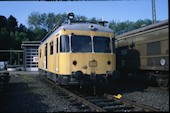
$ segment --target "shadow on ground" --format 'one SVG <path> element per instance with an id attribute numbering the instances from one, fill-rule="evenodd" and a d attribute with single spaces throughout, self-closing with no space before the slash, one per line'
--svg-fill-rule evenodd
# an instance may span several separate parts
<path id="1" fill-rule="evenodd" d="M 0 108 L 0 112 L 44 112 L 48 110 L 50 108 L 45 104 L 47 103 L 42 103 L 43 98 L 45 98 L 45 95 L 42 95 L 32 91 L 32 90 L 37 87 L 31 87 L 30 88 L 29 83 L 21 82 L 16 82 L 12 83 L 12 82 L 6 85 L 2 92 L 0 92 L 0 103 L 1 107 Z"/>

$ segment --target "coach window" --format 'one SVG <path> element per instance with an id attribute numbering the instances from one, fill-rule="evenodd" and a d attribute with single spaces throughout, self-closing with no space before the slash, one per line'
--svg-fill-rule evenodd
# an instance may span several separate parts
<path id="1" fill-rule="evenodd" d="M 106 37 L 94 36 L 93 40 L 94 42 L 94 52 L 103 53 L 111 53 L 110 39 L 111 38 Z"/>
<path id="2" fill-rule="evenodd" d="M 64 35 L 60 37 L 60 52 L 69 52 L 70 51 L 69 44 L 69 36 L 68 35 Z"/>
<path id="3" fill-rule="evenodd" d="M 50 55 L 54 54 L 53 53 L 53 40 L 50 44 Z"/>

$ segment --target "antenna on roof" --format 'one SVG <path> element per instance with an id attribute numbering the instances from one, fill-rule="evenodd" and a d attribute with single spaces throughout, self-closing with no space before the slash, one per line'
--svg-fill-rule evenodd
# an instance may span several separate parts
<path id="1" fill-rule="evenodd" d="M 101 21 L 99 21 L 99 24 L 103 26 L 107 26 L 105 25 L 109 22 L 107 21 L 105 21 L 103 15 Z"/>
<path id="2" fill-rule="evenodd" d="M 101 21 L 104 21 L 104 18 L 103 15 Z"/>

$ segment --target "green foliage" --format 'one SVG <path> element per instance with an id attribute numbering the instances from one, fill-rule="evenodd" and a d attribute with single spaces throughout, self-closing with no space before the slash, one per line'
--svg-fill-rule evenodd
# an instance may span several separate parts
<path id="1" fill-rule="evenodd" d="M 13 31 L 14 33 L 17 27 L 17 23 L 18 23 L 16 19 L 11 15 L 10 16 L 7 20 L 7 30 L 9 31 Z"/>
<path id="2" fill-rule="evenodd" d="M 30 41 L 40 41 L 47 33 L 47 31 L 45 29 L 41 28 L 35 28 L 33 31 L 33 33 L 34 37 L 30 37 Z"/>
<path id="3" fill-rule="evenodd" d="M 28 37 L 27 34 L 27 29 L 24 25 L 20 24 L 19 28 L 18 25 L 18 23 L 16 19 L 11 14 L 10 17 L 6 19 L 6 17 L 2 16 L 0 16 L 0 20 L 3 20 L 0 23 L 0 48 L 1 50 L 5 49 L 3 50 L 12 49 L 21 49 L 21 45 L 22 41 L 29 40 L 27 37 Z"/>
<path id="4" fill-rule="evenodd" d="M 30 16 L 28 16 L 28 25 L 33 29 L 40 26 L 37 25 L 40 25 L 41 22 L 40 19 L 41 18 L 39 13 L 37 12 L 33 12 L 33 14 L 32 12 Z"/>
<path id="5" fill-rule="evenodd" d="M 109 28 L 111 28 L 116 35 L 119 35 L 127 32 L 130 31 L 140 28 L 144 26 L 146 26 L 152 24 L 152 21 L 148 19 L 144 19 L 146 20 L 138 20 L 135 22 L 129 21 L 119 22 L 115 22 L 114 20 L 109 23 Z"/>
<path id="6" fill-rule="evenodd" d="M 7 20 L 5 16 L 1 16 L 0 14 L 0 29 L 6 27 L 7 23 Z"/>
<path id="7" fill-rule="evenodd" d="M 100 21 L 98 20 L 94 17 L 88 20 L 93 23 L 98 23 Z"/>
<path id="8" fill-rule="evenodd" d="M 75 20 L 87 21 L 87 17 L 83 16 L 77 15 L 75 16 Z"/>
<path id="9" fill-rule="evenodd" d="M 53 13 L 46 14 L 46 13 L 41 14 L 37 12 L 33 12 L 28 18 L 28 22 L 29 28 L 33 30 L 34 29 L 38 29 L 36 28 L 41 29 L 46 29 L 48 31 L 52 29 L 56 24 L 56 23 L 60 22 L 60 23 L 64 22 L 65 18 L 66 18 L 66 14 L 58 14 L 56 15 Z"/>

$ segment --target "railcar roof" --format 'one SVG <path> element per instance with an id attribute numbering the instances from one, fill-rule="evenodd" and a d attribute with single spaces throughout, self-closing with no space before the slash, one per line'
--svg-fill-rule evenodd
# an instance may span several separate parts
<path id="1" fill-rule="evenodd" d="M 74 23 L 76 24 L 72 24 L 68 25 L 70 24 L 66 24 L 62 26 L 60 26 L 62 27 L 58 29 L 63 29 L 63 28 L 67 30 L 85 30 L 89 31 L 90 30 L 90 26 L 92 26 L 96 28 L 96 31 L 101 32 L 112 32 L 114 31 L 108 28 L 97 24 L 89 23 Z"/>
<path id="2" fill-rule="evenodd" d="M 104 26 L 92 23 L 73 23 L 69 24 L 65 24 L 59 27 L 55 30 L 47 37 L 45 37 L 40 41 L 43 42 L 47 39 L 48 39 L 49 36 L 50 38 L 50 36 L 55 34 L 59 32 L 59 31 L 63 29 L 68 30 L 77 30 L 90 31 L 104 32 L 113 33 L 113 30 L 109 28 L 105 27 Z M 94 26 L 92 27 L 96 29 L 92 30 L 90 28 L 90 26 Z"/>
<path id="3" fill-rule="evenodd" d="M 169 21 L 167 20 L 166 20 L 153 24 L 149 25 L 145 27 L 140 28 L 132 31 L 130 31 L 126 33 L 116 36 L 116 39 L 127 36 L 131 35 L 145 31 L 156 28 L 167 25 L 169 25 Z"/>

